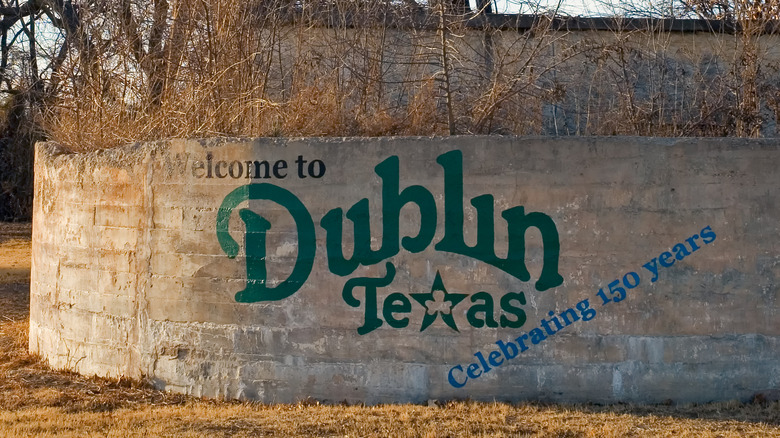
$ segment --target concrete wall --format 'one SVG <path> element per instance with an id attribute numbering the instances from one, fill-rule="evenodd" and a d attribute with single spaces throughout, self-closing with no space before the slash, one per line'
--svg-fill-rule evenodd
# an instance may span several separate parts
<path id="1" fill-rule="evenodd" d="M 161 388 L 201 395 L 288 402 L 309 397 L 329 401 L 402 402 L 452 398 L 613 402 L 707 401 L 749 398 L 756 391 L 780 387 L 780 323 L 778 316 L 780 253 L 776 172 L 780 164 L 778 142 L 718 139 L 452 137 L 442 138 L 175 140 L 84 154 L 66 154 L 52 144 L 40 144 L 36 152 L 30 347 L 55 366 L 97 375 L 149 377 Z M 255 178 L 254 166 L 268 160 L 268 178 Z M 246 179 L 247 161 L 254 173 Z"/>

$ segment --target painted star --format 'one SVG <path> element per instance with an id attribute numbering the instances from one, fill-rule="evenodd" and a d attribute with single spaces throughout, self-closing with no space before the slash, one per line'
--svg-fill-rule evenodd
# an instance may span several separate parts
<path id="1" fill-rule="evenodd" d="M 459 303 L 468 296 L 468 294 L 452 293 L 448 293 L 444 285 L 438 270 L 430 292 L 426 293 L 409 294 L 410 296 L 425 308 L 426 312 L 422 320 L 421 332 L 430 326 L 436 319 L 439 314 L 443 320 L 452 330 L 459 331 L 452 316 L 452 309 Z"/>

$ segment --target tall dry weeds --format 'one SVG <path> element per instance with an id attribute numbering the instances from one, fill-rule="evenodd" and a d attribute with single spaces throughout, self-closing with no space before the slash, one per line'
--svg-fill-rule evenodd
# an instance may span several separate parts
<path id="1" fill-rule="evenodd" d="M 539 16 L 530 30 L 519 32 L 510 27 L 468 27 L 468 19 L 481 20 L 473 13 L 465 14 L 444 1 L 425 9 L 412 7 L 407 3 L 330 1 L 317 3 L 274 0 L 263 2 L 176 0 L 147 2 L 102 0 L 81 11 L 86 50 L 71 50 L 63 66 L 59 100 L 49 107 L 47 126 L 53 139 L 74 148 L 91 149 L 169 137 L 246 136 L 353 136 L 459 134 L 645 135 L 654 136 L 775 135 L 773 112 L 780 100 L 777 65 L 780 55 L 766 49 L 777 42 L 777 36 L 764 34 L 761 20 L 741 34 L 672 34 L 662 28 L 627 30 L 618 25 L 610 32 L 569 32 L 556 27 L 559 17 Z"/>

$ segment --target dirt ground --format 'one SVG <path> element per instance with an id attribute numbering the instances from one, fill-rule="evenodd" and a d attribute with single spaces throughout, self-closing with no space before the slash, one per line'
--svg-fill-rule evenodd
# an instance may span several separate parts
<path id="1" fill-rule="evenodd" d="M 780 436 L 780 404 L 760 400 L 754 403 L 735 402 L 679 406 L 673 404 L 653 406 L 615 405 L 610 406 L 486 403 L 464 401 L 418 405 L 389 405 L 373 406 L 321 405 L 315 401 L 306 401 L 291 405 L 271 405 L 200 399 L 157 391 L 141 382 L 93 378 L 51 369 L 39 358 L 27 352 L 28 315 L 29 311 L 30 224 L 0 224 L 0 437 L 139 437 L 143 436 L 194 437 L 319 436 L 368 437 L 569 437 L 752 437 Z"/>

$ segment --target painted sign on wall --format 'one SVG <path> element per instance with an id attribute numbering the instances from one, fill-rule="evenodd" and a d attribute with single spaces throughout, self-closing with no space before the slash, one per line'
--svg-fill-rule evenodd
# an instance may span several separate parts
<path id="1" fill-rule="evenodd" d="M 531 280 L 526 264 L 525 235 L 528 229 L 534 227 L 541 233 L 544 249 L 541 275 L 535 284 L 536 290 L 543 291 L 561 285 L 564 280 L 558 272 L 559 236 L 555 223 L 548 215 L 540 212 L 526 213 L 522 205 L 500 212 L 506 223 L 508 237 L 506 257 L 497 257 L 495 247 L 494 214 L 494 195 L 485 194 L 472 198 L 470 202 L 476 210 L 477 243 L 470 247 L 464 240 L 464 214 L 462 153 L 456 150 L 440 155 L 437 159 L 444 173 L 443 238 L 432 244 L 437 230 L 437 205 L 433 194 L 423 186 L 413 185 L 400 190 L 398 156 L 385 159 L 374 168 L 381 181 L 381 228 L 371 234 L 369 200 L 364 197 L 346 210 L 337 207 L 328 211 L 318 222 L 325 234 L 328 270 L 335 275 L 351 276 L 359 265 L 369 266 L 381 263 L 398 254 L 402 249 L 412 254 L 421 252 L 433 244 L 436 251 L 455 253 L 491 265 L 524 282 Z M 217 220 L 217 234 L 222 248 L 229 257 L 236 257 L 240 245 L 229 235 L 228 226 L 232 212 L 244 201 L 262 199 L 272 201 L 287 210 L 294 220 L 298 251 L 290 277 L 273 287 L 267 285 L 265 233 L 273 226 L 259 214 L 245 207 L 238 212 L 246 227 L 245 239 L 247 280 L 245 289 L 236 294 L 236 302 L 276 301 L 296 293 L 307 281 L 312 269 L 317 243 L 314 223 L 310 212 L 294 193 L 271 183 L 257 183 L 241 186 L 230 193 L 222 203 Z M 438 317 L 454 330 L 459 331 L 452 315 L 453 308 L 469 296 L 461 293 L 448 293 L 438 272 L 429 292 L 412 294 L 394 293 L 387 296 L 382 304 L 377 302 L 377 288 L 392 286 L 396 270 L 392 262 L 386 262 L 386 275 L 379 278 L 355 277 L 346 282 L 342 294 L 345 303 L 353 307 L 363 307 L 364 322 L 357 330 L 363 336 L 386 323 L 395 328 L 407 328 L 413 300 L 426 309 L 419 331 L 425 330 Z M 473 327 L 521 327 L 527 318 L 521 306 L 527 304 L 523 292 L 509 292 L 500 298 L 500 315 L 496 314 L 492 295 L 480 291 L 470 296 L 471 305 L 467 312 L 467 321 Z M 413 204 L 419 211 L 419 223 L 406 225 L 405 230 L 412 234 L 401 237 L 400 217 L 402 207 Z M 354 240 L 351 246 L 351 256 L 346 256 L 344 237 L 345 218 L 352 222 Z M 372 249 L 372 240 L 381 240 L 379 249 Z"/>
<path id="2" fill-rule="evenodd" d="M 178 140 L 89 155 L 68 155 L 39 148 L 32 303 L 31 345 L 57 367 L 72 364 L 81 372 L 152 376 L 159 386 L 195 394 L 282 401 L 311 397 L 331 401 L 398 402 L 453 398 L 576 401 L 726 401 L 780 385 L 780 320 L 778 310 L 780 268 L 775 173 L 780 163 L 777 143 L 695 139 L 454 137 L 450 138 L 338 139 Z"/>
<path id="3" fill-rule="evenodd" d="M 524 206 L 514 206 L 499 213 L 506 223 L 506 257 L 497 256 L 494 225 L 495 203 L 493 194 L 483 194 L 469 199 L 475 213 L 476 243 L 470 246 L 465 242 L 463 153 L 456 149 L 436 157 L 443 174 L 443 206 L 437 206 L 434 194 L 424 186 L 416 185 L 401 188 L 398 156 L 387 157 L 373 169 L 381 182 L 381 197 L 378 201 L 381 225 L 372 236 L 370 221 L 371 211 L 369 199 L 363 198 L 347 209 L 334 207 L 318 220 L 319 232 L 324 233 L 326 265 L 331 273 L 343 277 L 350 277 L 360 265 L 369 266 L 384 263 L 386 274 L 379 277 L 352 277 L 345 282 L 341 295 L 345 304 L 363 310 L 362 324 L 357 329 L 357 334 L 366 335 L 385 324 L 397 329 L 409 327 L 413 302 L 424 308 L 419 330 L 423 332 L 438 319 L 455 331 L 460 331 L 453 314 L 459 304 L 465 307 L 466 322 L 473 328 L 522 328 L 528 319 L 523 306 L 528 305 L 525 291 L 509 291 L 497 298 L 485 291 L 470 293 L 448 292 L 438 270 L 428 293 L 392 292 L 379 301 L 378 290 L 392 287 L 397 268 L 389 260 L 403 250 L 411 254 L 419 253 L 432 246 L 437 251 L 453 253 L 490 265 L 524 283 L 532 279 L 526 265 L 526 234 L 531 227 L 541 234 L 542 248 L 541 273 L 534 285 L 538 293 L 564 284 L 559 271 L 560 235 L 553 219 L 543 212 L 526 212 Z M 239 208 L 237 214 L 245 224 L 246 287 L 235 295 L 236 302 L 247 303 L 281 300 L 292 295 L 305 285 L 312 270 L 317 248 L 317 228 L 308 208 L 294 193 L 272 183 L 254 182 L 237 188 L 226 196 L 219 209 L 216 231 L 222 250 L 231 258 L 238 256 L 240 244 L 229 233 L 230 218 L 240 205 L 251 200 L 268 200 L 285 209 L 293 219 L 297 245 L 297 254 L 290 275 L 273 287 L 268 284 L 266 234 L 273 225 L 260 214 L 249 208 Z M 448 383 L 457 388 L 524 352 L 577 321 L 589 322 L 597 314 L 588 297 L 557 314 L 553 309 L 534 327 L 510 341 L 497 340 L 496 349 L 487 354 L 476 352 L 477 361 L 467 366 L 456 365 L 448 372 Z M 201 169 L 206 178 L 221 178 L 270 179 L 269 161 L 230 162 L 215 160 L 210 153 L 206 161 L 196 161 L 192 170 Z M 642 266 L 654 283 L 659 277 L 659 269 L 670 267 L 717 238 L 710 225 Z M 598 290 L 596 301 L 602 306 L 624 300 L 629 292 L 641 284 L 638 271 L 631 271 Z M 418 220 L 404 226 L 407 235 L 401 236 L 401 209 L 412 204 L 419 214 Z M 345 218 L 351 222 L 353 241 L 345 245 L 344 236 Z M 298 178 L 306 178 L 303 156 L 297 158 Z M 315 160 L 319 168 L 315 178 L 323 177 L 326 168 L 323 160 Z M 443 225 L 442 238 L 433 243 L 439 222 Z M 281 159 L 273 165 L 275 169 L 288 167 Z M 380 241 L 379 249 L 371 248 L 374 241 Z M 287 176 L 274 171 L 275 178 Z M 441 222 L 436 214 L 443 210 Z M 230 170 L 220 174 L 220 167 Z"/>

